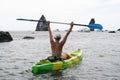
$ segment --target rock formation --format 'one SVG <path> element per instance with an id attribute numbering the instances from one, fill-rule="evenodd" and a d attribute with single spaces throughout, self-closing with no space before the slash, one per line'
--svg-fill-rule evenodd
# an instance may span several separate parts
<path id="1" fill-rule="evenodd" d="M 39 21 L 43 21 L 42 22 L 38 22 L 36 28 L 35 32 L 36 31 L 48 31 L 47 21 L 46 20 L 44 16 L 43 14 L 39 20 Z"/>
<path id="2" fill-rule="evenodd" d="M 119 29 L 116 31 L 120 31 L 120 27 Z"/>
<path id="3" fill-rule="evenodd" d="M 27 36 L 23 37 L 23 39 L 33 39 L 35 38 L 30 36 Z"/>
<path id="4" fill-rule="evenodd" d="M 7 32 L 0 31 L 0 42 L 8 42 L 13 40 L 13 39 L 10 34 L 11 33 Z"/>
<path id="5" fill-rule="evenodd" d="M 107 33 L 117 33 L 114 31 L 110 31 Z"/>
<path id="6" fill-rule="evenodd" d="M 95 20 L 96 19 L 92 18 L 89 24 L 95 24 Z M 90 31 L 94 31 L 94 28 L 90 28 Z"/>

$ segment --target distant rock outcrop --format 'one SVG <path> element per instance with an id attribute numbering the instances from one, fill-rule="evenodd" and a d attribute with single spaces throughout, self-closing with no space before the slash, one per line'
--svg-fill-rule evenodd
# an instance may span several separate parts
<path id="1" fill-rule="evenodd" d="M 13 39 L 9 32 L 6 32 L 0 31 L 0 42 L 8 42 L 13 40 Z"/>
<path id="2" fill-rule="evenodd" d="M 33 39 L 35 38 L 30 36 L 27 36 L 23 37 L 23 39 Z"/>
<path id="3" fill-rule="evenodd" d="M 39 21 L 43 21 L 42 22 L 38 22 L 37 27 L 36 25 L 36 30 L 34 31 L 48 31 L 47 21 L 46 20 L 43 14 L 39 20 Z"/>
<path id="4" fill-rule="evenodd" d="M 110 31 L 107 33 L 117 33 L 114 31 Z"/>
<path id="5" fill-rule="evenodd" d="M 95 24 L 95 20 L 96 19 L 92 18 L 89 24 Z M 90 28 L 90 31 L 94 31 L 94 28 Z"/>
<path id="6" fill-rule="evenodd" d="M 116 30 L 119 31 L 120 31 L 120 29 Z"/>

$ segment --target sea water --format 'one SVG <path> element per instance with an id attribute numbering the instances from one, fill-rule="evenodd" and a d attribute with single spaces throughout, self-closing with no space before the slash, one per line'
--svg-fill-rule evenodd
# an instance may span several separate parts
<path id="1" fill-rule="evenodd" d="M 34 63 L 42 59 L 46 58 L 51 55 L 51 50 L 49 38 L 49 33 L 46 31 L 35 32 L 33 31 L 10 31 L 10 33 L 14 40 L 10 42 L 8 42 L 0 43 L 0 80 L 120 80 L 120 32 L 113 33 L 103 32 L 76 32 L 74 31 L 69 34 L 66 44 L 64 46 L 63 51 L 68 52 L 68 53 L 74 51 L 78 49 L 81 49 L 83 52 L 83 58 L 82 62 L 74 66 L 67 69 L 58 71 L 56 72 L 51 72 L 43 74 L 38 75 L 36 76 L 32 74 L 31 68 Z M 34 39 L 24 39 L 22 38 L 26 36 L 30 36 L 36 38 Z M 67 33 L 63 31 L 62 32 L 58 32 L 63 36 Z M 54 35 L 57 32 L 53 32 Z"/>

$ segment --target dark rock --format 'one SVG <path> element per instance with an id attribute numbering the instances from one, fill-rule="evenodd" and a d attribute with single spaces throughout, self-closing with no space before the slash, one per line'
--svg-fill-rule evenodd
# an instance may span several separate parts
<path id="1" fill-rule="evenodd" d="M 108 30 L 105 30 L 106 33 Z"/>
<path id="2" fill-rule="evenodd" d="M 93 17 L 89 23 L 90 24 L 95 24 L 95 19 Z M 90 28 L 90 31 L 94 31 L 94 28 Z"/>
<path id="3" fill-rule="evenodd" d="M 6 32 L 0 31 L 0 42 L 8 42 L 13 40 L 13 39 L 9 32 Z"/>
<path id="4" fill-rule="evenodd" d="M 114 31 L 110 31 L 107 33 L 117 33 Z"/>
<path id="5" fill-rule="evenodd" d="M 116 30 L 119 31 L 120 31 L 120 29 Z"/>
<path id="6" fill-rule="evenodd" d="M 46 20 L 43 14 L 39 20 L 39 21 L 43 21 L 42 22 L 38 22 L 37 26 L 35 31 L 48 31 L 47 21 Z"/>
<path id="7" fill-rule="evenodd" d="M 23 39 L 33 39 L 35 38 L 30 36 L 27 36 L 23 37 Z"/>

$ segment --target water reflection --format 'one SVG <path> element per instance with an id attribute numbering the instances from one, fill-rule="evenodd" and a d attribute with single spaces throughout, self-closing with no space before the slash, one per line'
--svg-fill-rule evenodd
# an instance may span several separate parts
<path id="1" fill-rule="evenodd" d="M 62 70 L 56 70 L 58 71 L 53 71 L 51 72 L 51 76 L 58 77 L 62 77 Z"/>
<path id="2" fill-rule="evenodd" d="M 40 79 L 45 80 L 62 80 L 63 78 L 63 70 L 56 70 L 58 71 L 54 71 L 46 72 L 45 74 L 45 72 L 38 75 L 33 75 L 35 76 L 34 78 L 35 80 L 38 79 L 42 80 Z"/>

